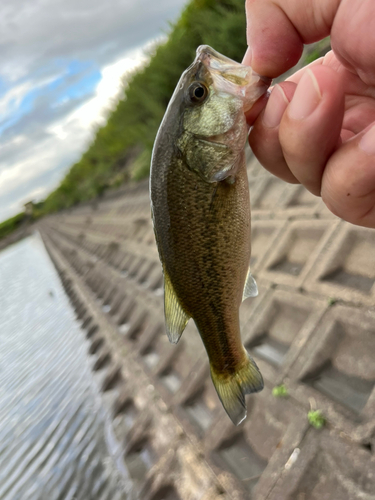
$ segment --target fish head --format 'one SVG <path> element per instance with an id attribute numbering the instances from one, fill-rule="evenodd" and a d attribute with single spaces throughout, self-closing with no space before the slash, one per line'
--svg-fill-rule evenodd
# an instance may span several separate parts
<path id="1" fill-rule="evenodd" d="M 189 168 L 197 173 L 205 182 L 217 182 L 235 174 L 247 138 L 248 130 L 245 114 L 252 106 L 267 90 L 271 82 L 269 78 L 264 78 L 255 73 L 251 67 L 240 64 L 220 54 L 210 47 L 205 45 L 199 47 L 194 62 L 183 74 L 174 94 L 174 99 L 179 101 L 180 125 L 176 128 L 177 134 L 176 145 Z"/>

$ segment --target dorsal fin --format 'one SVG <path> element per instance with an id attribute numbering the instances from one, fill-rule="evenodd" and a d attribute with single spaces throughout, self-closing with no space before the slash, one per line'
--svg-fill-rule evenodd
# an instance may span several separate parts
<path id="1" fill-rule="evenodd" d="M 256 282 L 251 273 L 249 267 L 245 283 L 242 300 L 244 300 L 247 298 L 252 297 L 256 297 L 258 294 L 258 288 Z"/>
<path id="2" fill-rule="evenodd" d="M 190 318 L 190 316 L 184 312 L 175 293 L 173 286 L 169 278 L 168 274 L 164 271 L 164 308 L 166 328 L 166 332 L 170 342 L 176 344 L 177 344 Z"/>

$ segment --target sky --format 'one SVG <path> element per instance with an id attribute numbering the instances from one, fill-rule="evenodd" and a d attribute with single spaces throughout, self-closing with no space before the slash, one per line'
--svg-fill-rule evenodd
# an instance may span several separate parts
<path id="1" fill-rule="evenodd" d="M 23 210 L 23 204 L 29 200 L 39 201 L 56 187 L 74 162 L 78 160 L 89 144 L 97 127 L 105 122 L 106 113 L 114 104 L 121 90 L 121 82 L 125 75 L 145 61 L 144 49 L 168 31 L 168 22 L 176 20 L 186 0 L 77 0 L 1 0 L 0 5 L 0 222 Z"/>

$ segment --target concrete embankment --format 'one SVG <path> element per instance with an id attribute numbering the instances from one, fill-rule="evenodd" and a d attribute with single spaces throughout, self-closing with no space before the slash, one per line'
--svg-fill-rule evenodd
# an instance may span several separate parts
<path id="1" fill-rule="evenodd" d="M 116 437 L 122 444 L 121 453 L 143 500 L 232 499 L 281 500 L 326 498 L 345 500 L 371 498 L 375 489 L 374 465 L 375 401 L 375 231 L 350 225 L 330 214 L 320 199 L 311 195 L 300 186 L 285 184 L 262 170 L 254 159 L 249 157 L 248 168 L 252 207 L 252 271 L 258 281 L 259 297 L 244 302 L 241 308 L 242 338 L 264 375 L 265 389 L 259 394 L 248 397 L 248 418 L 239 428 L 234 427 L 221 407 L 210 379 L 207 357 L 195 326 L 190 322 L 177 347 L 170 345 L 164 332 L 162 289 L 163 281 L 151 224 L 147 183 L 130 186 L 119 195 L 50 217 L 38 224 L 44 241 L 91 343 L 90 351 L 95 360 L 94 369 L 104 374 L 102 388 L 111 406 Z M 326 424 L 319 430 L 309 423 L 308 412 L 320 409 Z M 284 397 L 276 397 L 273 388 L 283 386 Z"/>

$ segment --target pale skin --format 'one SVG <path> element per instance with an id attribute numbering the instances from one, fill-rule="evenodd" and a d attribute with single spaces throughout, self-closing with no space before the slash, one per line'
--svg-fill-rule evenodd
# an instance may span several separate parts
<path id="1" fill-rule="evenodd" d="M 333 51 L 296 73 L 286 81 L 274 87 L 268 100 L 262 99 L 247 117 L 250 124 L 254 125 L 249 137 L 249 141 L 254 153 L 265 168 L 287 182 L 302 184 L 315 195 L 321 196 L 326 205 L 334 214 L 351 223 L 375 229 L 375 0 L 246 0 L 246 9 L 248 22 L 247 37 L 249 48 L 244 58 L 244 63 L 251 65 L 256 72 L 264 76 L 277 77 L 296 64 L 302 53 L 303 45 L 320 40 L 330 35 Z"/>

